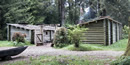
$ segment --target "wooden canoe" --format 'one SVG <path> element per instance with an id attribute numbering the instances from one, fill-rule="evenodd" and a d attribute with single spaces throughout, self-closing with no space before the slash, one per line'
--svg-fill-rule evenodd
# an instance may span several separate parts
<path id="1" fill-rule="evenodd" d="M 19 47 L 10 49 L 4 50 L 0 50 L 0 58 L 9 57 L 17 55 L 23 52 L 28 46 L 23 46 L 25 47 Z"/>

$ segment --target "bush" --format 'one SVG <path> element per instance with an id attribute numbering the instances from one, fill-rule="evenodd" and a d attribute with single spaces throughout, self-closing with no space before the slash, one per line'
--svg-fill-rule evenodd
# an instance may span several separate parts
<path id="1" fill-rule="evenodd" d="M 61 47 L 59 48 L 66 46 L 68 42 L 67 36 L 67 32 L 66 28 L 62 28 L 64 27 L 60 28 L 56 31 L 54 38 L 53 43 L 56 47 Z"/>
<path id="2" fill-rule="evenodd" d="M 126 57 L 122 57 L 117 60 L 114 61 L 110 64 L 113 65 L 130 65 L 130 56 Z"/>
<path id="3" fill-rule="evenodd" d="M 24 39 L 26 36 L 26 34 L 23 34 L 19 32 L 15 32 L 17 33 L 14 33 L 12 39 L 13 41 L 17 41 L 19 43 L 20 42 L 25 43 L 25 39 Z"/>
<path id="4" fill-rule="evenodd" d="M 123 38 L 126 39 L 128 38 L 129 28 L 129 27 L 125 25 L 123 29 Z"/>
<path id="5" fill-rule="evenodd" d="M 70 41 L 70 43 L 75 44 L 75 47 L 79 47 L 79 43 L 81 42 L 81 38 L 83 34 L 83 32 L 87 30 L 86 28 L 83 28 L 78 25 L 74 26 L 70 26 L 68 30 L 68 38 Z"/>

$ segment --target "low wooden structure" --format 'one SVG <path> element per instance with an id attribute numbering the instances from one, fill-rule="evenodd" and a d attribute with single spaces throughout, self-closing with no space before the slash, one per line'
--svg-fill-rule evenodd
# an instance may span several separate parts
<path id="1" fill-rule="evenodd" d="M 84 34 L 83 38 L 85 38 L 81 41 L 85 43 L 89 43 L 98 44 L 96 43 L 100 44 L 109 45 L 114 43 L 118 41 L 122 38 L 122 24 L 119 22 L 115 20 L 114 20 L 108 16 L 104 17 L 102 17 L 91 20 L 92 21 L 85 22 L 81 24 L 80 25 L 85 27 L 89 29 L 85 32 L 84 33 Z"/>
<path id="2" fill-rule="evenodd" d="M 23 34 L 26 34 L 26 38 L 24 38 L 28 41 L 30 41 L 30 42 L 35 44 L 37 45 L 41 44 L 40 45 L 44 43 L 45 42 L 51 42 L 53 39 L 54 34 L 56 29 L 57 29 L 57 25 L 56 24 L 44 25 L 46 24 L 42 25 L 33 25 L 19 24 L 7 24 L 7 33 L 8 31 L 7 37 L 9 41 L 12 41 L 12 37 L 15 32 L 19 32 Z"/>

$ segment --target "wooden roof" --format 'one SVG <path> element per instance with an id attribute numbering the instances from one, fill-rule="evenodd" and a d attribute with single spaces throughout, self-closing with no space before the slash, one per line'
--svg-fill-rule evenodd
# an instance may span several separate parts
<path id="1" fill-rule="evenodd" d="M 116 23 L 123 24 L 113 19 L 109 16 L 104 16 L 106 17 L 99 17 L 91 20 L 87 22 L 81 23 L 80 25 L 84 24 L 88 24 L 92 22 L 99 22 L 97 21 L 102 20 L 107 19 L 112 21 Z"/>
<path id="2" fill-rule="evenodd" d="M 27 29 L 28 30 L 34 30 L 42 28 L 40 26 L 42 25 L 29 25 L 17 24 L 12 24 L 8 23 L 10 24 L 6 24 L 17 28 Z M 45 25 L 43 25 L 43 29 L 46 30 L 55 30 L 55 26 Z"/>

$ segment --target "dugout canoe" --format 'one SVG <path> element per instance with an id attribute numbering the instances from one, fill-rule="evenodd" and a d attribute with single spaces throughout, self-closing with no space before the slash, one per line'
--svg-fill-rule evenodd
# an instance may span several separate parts
<path id="1" fill-rule="evenodd" d="M 23 52 L 28 46 L 22 46 L 24 47 L 19 47 L 10 49 L 4 50 L 0 50 L 0 58 L 9 57 L 17 55 Z"/>

